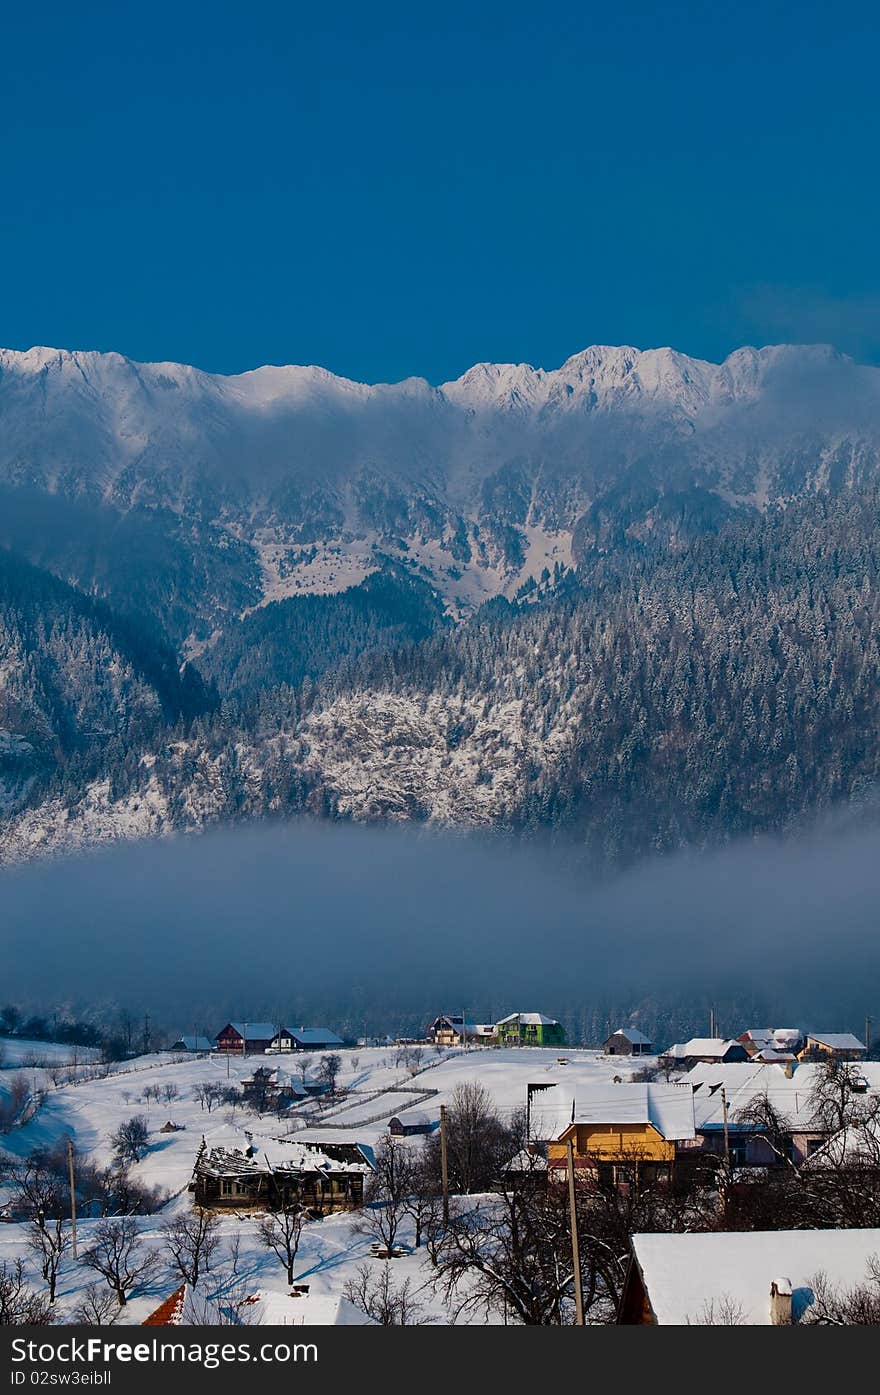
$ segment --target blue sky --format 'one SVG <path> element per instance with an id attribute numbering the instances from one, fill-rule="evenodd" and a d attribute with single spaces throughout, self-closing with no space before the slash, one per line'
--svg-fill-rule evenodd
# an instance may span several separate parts
<path id="1" fill-rule="evenodd" d="M 140 359 L 177 359 L 229 373 L 267 362 L 312 362 L 369 382 L 420 374 L 437 383 L 483 358 L 553 366 L 589 342 L 664 344 L 716 359 L 741 342 L 829 339 L 866 360 L 880 361 L 877 153 L 880 118 L 876 73 L 879 13 L 869 5 L 618 3 L 547 8 L 529 4 L 335 4 L 328 20 L 298 3 L 62 4 L 49 0 L 4 13 L 0 68 L 4 115 L 0 194 L 0 344 L 115 349 Z"/>

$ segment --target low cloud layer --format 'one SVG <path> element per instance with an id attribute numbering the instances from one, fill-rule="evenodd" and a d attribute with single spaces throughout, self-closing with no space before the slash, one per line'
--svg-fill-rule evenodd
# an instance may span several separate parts
<path id="1" fill-rule="evenodd" d="M 117 1006 L 189 1025 L 219 1016 L 342 1013 L 350 1022 L 382 1020 L 401 1030 L 430 1006 L 485 1014 L 538 1007 L 546 1012 L 599 1001 L 750 999 L 775 1007 L 774 1017 L 856 1028 L 879 999 L 880 944 L 875 923 L 880 894 L 880 832 L 839 828 L 788 841 L 769 840 L 653 863 L 602 886 L 591 883 L 564 849 L 515 847 L 501 839 L 304 824 L 248 829 L 122 847 L 3 873 L 3 983 L 0 996 L 40 1005 Z"/>

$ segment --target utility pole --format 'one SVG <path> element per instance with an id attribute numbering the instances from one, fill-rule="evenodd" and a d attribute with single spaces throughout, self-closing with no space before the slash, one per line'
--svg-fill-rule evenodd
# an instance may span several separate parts
<path id="1" fill-rule="evenodd" d="M 721 1094 L 723 1125 L 724 1157 L 724 1179 L 722 1199 L 723 1215 L 727 1213 L 729 1187 L 731 1182 L 730 1161 L 729 1135 L 728 1107 L 726 1090 L 722 1085 Z"/>
<path id="2" fill-rule="evenodd" d="M 726 1090 L 722 1085 L 721 1092 L 723 1123 L 724 1153 L 725 1169 L 729 1171 L 730 1164 L 728 1107 Z"/>
<path id="3" fill-rule="evenodd" d="M 75 1195 L 75 1182 L 73 1140 L 69 1135 L 67 1144 L 70 1198 L 71 1238 L 72 1242 L 72 1259 L 77 1260 L 76 1200 Z"/>
<path id="4" fill-rule="evenodd" d="M 576 1203 L 574 1152 L 571 1137 L 567 1142 L 568 1178 L 571 1241 L 576 1313 L 576 1325 L 584 1327 L 584 1316 L 582 1279 L 579 1255 L 579 1244 Z"/>
<path id="5" fill-rule="evenodd" d="M 448 1226 L 449 1220 L 449 1194 L 448 1171 L 447 1130 L 446 1105 L 440 1104 L 440 1111 L 441 1170 L 443 1203 L 442 1208 L 443 1222 L 444 1226 Z"/>

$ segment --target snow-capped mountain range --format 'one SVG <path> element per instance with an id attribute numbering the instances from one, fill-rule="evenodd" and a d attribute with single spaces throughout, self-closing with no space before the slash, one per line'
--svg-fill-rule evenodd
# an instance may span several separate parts
<path id="1" fill-rule="evenodd" d="M 663 527 L 674 541 L 696 506 L 702 516 L 782 500 L 819 487 L 839 488 L 874 474 L 880 461 L 880 373 L 821 345 L 738 349 L 720 365 L 692 359 L 669 348 L 590 347 L 550 372 L 523 364 L 479 364 L 438 388 L 417 377 L 394 384 L 357 384 L 315 367 L 265 367 L 230 377 L 172 363 L 140 364 L 115 353 L 0 350 L 0 538 L 80 587 L 116 598 L 121 582 L 110 536 L 123 519 L 149 569 L 176 565 L 198 573 L 190 598 L 166 624 L 194 653 L 231 618 L 273 598 L 347 589 L 391 558 L 431 583 L 457 616 L 496 593 L 510 596 L 576 561 L 583 547 L 606 546 L 616 529 L 636 537 Z"/>

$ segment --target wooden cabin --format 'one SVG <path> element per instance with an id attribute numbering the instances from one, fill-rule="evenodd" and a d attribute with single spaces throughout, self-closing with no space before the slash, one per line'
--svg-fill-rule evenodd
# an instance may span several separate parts
<path id="1" fill-rule="evenodd" d="M 215 1037 L 216 1048 L 218 1052 L 243 1055 L 266 1052 L 270 1048 L 278 1030 L 276 1024 L 262 1022 L 228 1022 Z"/>
<path id="2" fill-rule="evenodd" d="M 410 1110 L 403 1114 L 393 1116 L 389 1121 L 388 1132 L 393 1137 L 425 1136 L 431 1133 L 439 1127 L 439 1118 L 420 1111 Z"/>
<path id="3" fill-rule="evenodd" d="M 195 1164 L 190 1188 L 195 1205 L 218 1210 L 273 1210 L 297 1200 L 315 1217 L 356 1208 L 363 1204 L 365 1178 L 373 1171 L 373 1164 L 368 1150 L 351 1143 L 313 1144 L 268 1140 L 250 1143 L 244 1148 L 208 1147 L 204 1139 Z"/>
<path id="4" fill-rule="evenodd" d="M 653 1055 L 653 1044 L 644 1034 L 633 1028 L 622 1028 L 616 1030 L 603 1044 L 604 1054 L 615 1056 L 646 1055 Z"/>
<path id="5" fill-rule="evenodd" d="M 461 1045 L 465 1038 L 463 1017 L 459 1015 L 443 1014 L 434 1019 L 426 1030 L 426 1040 L 438 1046 L 450 1047 Z"/>
<path id="6" fill-rule="evenodd" d="M 546 1146 L 550 1177 L 565 1180 L 568 1168 L 568 1143 L 572 1145 L 575 1170 L 582 1179 L 601 1185 L 617 1185 L 638 1181 L 671 1180 L 681 1151 L 696 1149 L 693 1092 L 688 1085 L 641 1082 L 629 1084 L 603 1085 L 579 1092 L 570 1123 Z"/>

